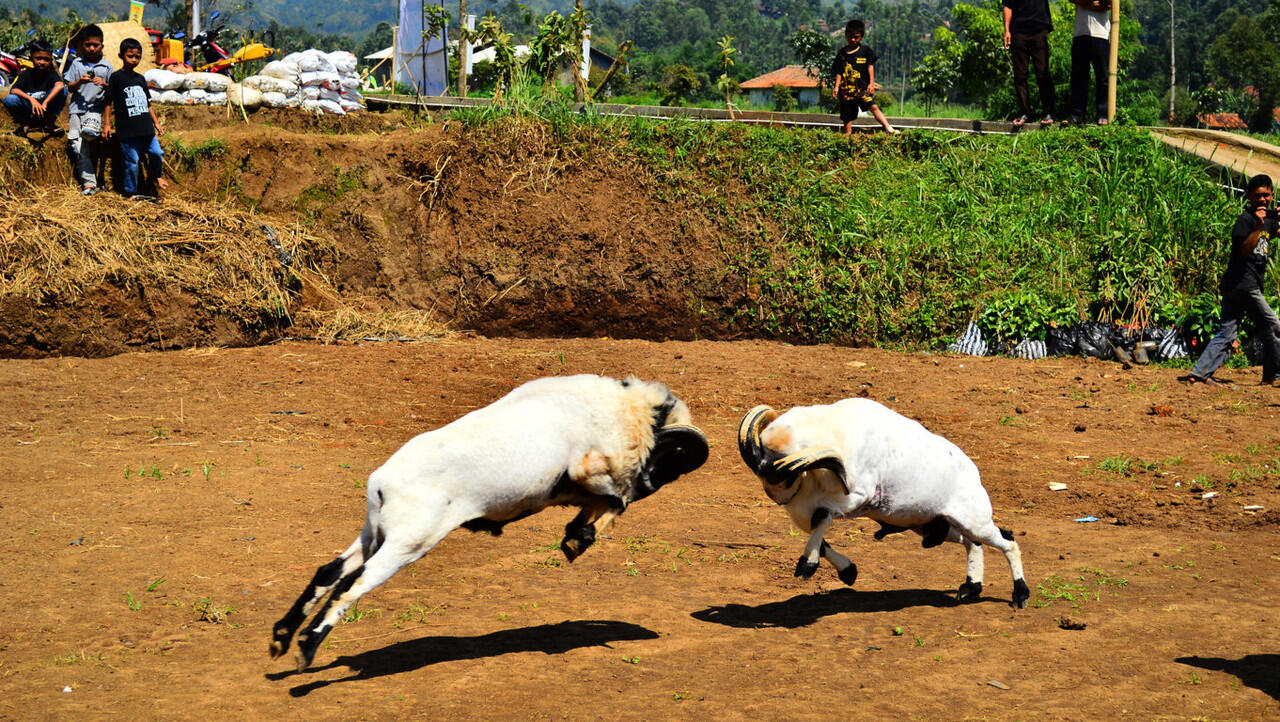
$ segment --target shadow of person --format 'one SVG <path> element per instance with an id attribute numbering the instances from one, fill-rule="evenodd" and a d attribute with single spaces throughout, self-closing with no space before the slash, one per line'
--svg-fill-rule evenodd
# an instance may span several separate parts
<path id="1" fill-rule="evenodd" d="M 1260 690 L 1276 700 L 1280 700 L 1280 654 L 1251 654 L 1236 660 L 1212 657 L 1180 657 L 1175 659 L 1176 662 L 1209 670 L 1226 672 L 1237 677 L 1247 686 Z"/>
<path id="2" fill-rule="evenodd" d="M 837 589 L 827 593 L 798 595 L 787 600 L 754 606 L 735 604 L 716 606 L 694 612 L 690 615 L 701 621 L 742 628 L 779 627 L 792 629 L 809 625 L 823 617 L 836 614 L 894 611 L 917 606 L 948 607 L 958 604 L 951 594 L 934 590 L 895 590 L 879 592 L 860 592 L 850 589 Z"/>
<path id="3" fill-rule="evenodd" d="M 471 637 L 435 636 L 399 642 L 383 648 L 354 655 L 341 656 L 323 667 L 311 667 L 308 671 L 320 671 L 341 667 L 352 669 L 357 674 L 334 680 L 317 681 L 291 688 L 290 694 L 296 698 L 335 683 L 356 681 L 411 671 L 442 662 L 482 658 L 520 652 L 541 652 L 545 654 L 562 654 L 573 649 L 592 646 L 608 646 L 610 642 L 656 639 L 659 635 L 646 628 L 630 623 L 615 621 L 579 620 L 501 631 Z M 278 681 L 301 673 L 293 670 L 265 675 L 269 680 Z"/>

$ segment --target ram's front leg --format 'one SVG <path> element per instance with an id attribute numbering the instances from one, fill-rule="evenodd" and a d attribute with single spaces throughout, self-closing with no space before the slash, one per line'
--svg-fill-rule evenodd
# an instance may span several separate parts
<path id="1" fill-rule="evenodd" d="M 568 561 L 572 562 L 594 543 L 598 534 L 606 533 L 623 510 L 622 505 L 614 505 L 615 497 L 607 497 L 583 506 L 580 512 L 566 526 L 563 540 L 560 546 Z"/>
<path id="2" fill-rule="evenodd" d="M 795 571 L 795 576 L 806 580 L 812 577 L 818 568 L 820 559 L 823 555 L 825 550 L 830 548 L 823 538 L 832 521 L 832 516 L 827 508 L 819 507 L 812 515 L 809 521 L 809 527 L 810 533 L 803 553 L 797 563 Z"/>

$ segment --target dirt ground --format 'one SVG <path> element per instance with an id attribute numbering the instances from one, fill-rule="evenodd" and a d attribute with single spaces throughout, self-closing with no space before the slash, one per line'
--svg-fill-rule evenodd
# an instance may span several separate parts
<path id="1" fill-rule="evenodd" d="M 1279 713 L 1280 648 L 1275 629 L 1280 390 L 1255 386 L 1258 369 L 1237 371 L 1232 389 L 1185 388 L 1172 370 L 1072 359 L 1023 361 L 758 342 L 462 339 L 420 344 L 325 345 L 295 342 L 245 349 L 201 349 L 109 357 L 0 361 L 5 412 L 0 585 L 0 717 L 427 719 L 829 719 L 861 715 L 876 719 L 1266 719 Z M 686 400 L 712 444 L 708 464 L 629 509 L 612 532 L 573 564 L 564 563 L 555 543 L 571 511 L 555 508 L 513 525 L 499 538 L 459 531 L 363 601 L 302 674 L 266 654 L 270 630 L 319 566 L 347 545 L 363 523 L 364 478 L 406 440 L 493 400 L 532 377 L 582 372 L 658 378 Z M 860 564 L 861 576 L 851 590 L 825 565 L 810 582 L 791 576 L 804 541 L 737 458 L 735 427 L 749 406 L 825 402 L 863 392 L 954 440 L 978 462 L 1001 524 L 1017 533 L 1034 596 L 1025 611 L 1009 607 L 1010 577 L 1002 557 L 988 552 L 985 597 L 958 607 L 951 595 L 964 576 L 963 551 L 955 544 L 925 551 L 910 533 L 873 542 L 868 521 L 838 521 L 828 539 Z"/>

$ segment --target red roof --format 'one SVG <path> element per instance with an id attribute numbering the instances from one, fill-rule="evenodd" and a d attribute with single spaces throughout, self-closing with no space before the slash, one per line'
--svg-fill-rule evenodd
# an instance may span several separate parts
<path id="1" fill-rule="evenodd" d="M 812 76 L 804 66 L 798 65 L 789 65 L 782 68 L 746 81 L 739 85 L 744 89 L 765 89 L 780 85 L 796 88 L 819 88 L 819 80 Z"/>
<path id="2" fill-rule="evenodd" d="M 1197 120 L 1207 128 L 1214 129 L 1239 129 L 1248 130 L 1248 125 L 1235 113 L 1218 113 L 1214 114 L 1204 114 L 1197 116 Z"/>

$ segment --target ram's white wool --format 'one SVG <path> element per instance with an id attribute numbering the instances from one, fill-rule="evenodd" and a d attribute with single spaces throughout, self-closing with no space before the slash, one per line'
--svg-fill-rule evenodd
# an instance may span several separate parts
<path id="1" fill-rule="evenodd" d="M 664 385 L 631 378 L 624 381 L 589 375 L 540 379 L 526 383 L 490 405 L 410 440 L 368 477 L 366 522 L 361 534 L 339 558 L 320 568 L 305 592 L 273 630 L 272 657 L 284 654 L 295 631 L 319 602 L 332 592 L 329 600 L 299 636 L 297 658 L 300 670 L 309 664 L 321 640 L 359 598 L 426 553 L 458 526 L 499 534 L 503 525 L 553 505 L 577 506 L 582 511 L 567 525 L 562 549 L 571 562 L 633 502 L 705 462 L 707 448 L 704 435 L 690 424 L 689 410 Z"/>
<path id="2" fill-rule="evenodd" d="M 1015 584 L 1013 602 L 1024 607 L 1028 596 L 1017 543 L 994 524 L 990 501 L 975 464 L 954 443 L 873 400 L 856 398 L 821 406 L 797 407 L 779 415 L 767 406 L 751 409 L 741 424 L 739 442 L 744 459 L 761 478 L 771 499 L 784 506 L 796 525 L 811 533 L 797 568 L 797 576 L 811 576 L 821 556 L 831 562 L 847 584 L 856 577 L 856 566 L 822 539 L 833 518 L 866 516 L 885 525 L 876 536 L 911 529 L 921 534 L 927 547 L 946 541 L 964 543 L 968 554 L 968 576 L 959 591 L 960 599 L 976 598 L 982 583 L 982 544 L 998 548 L 1006 555 Z"/>

